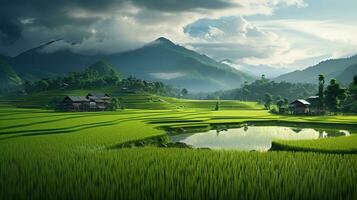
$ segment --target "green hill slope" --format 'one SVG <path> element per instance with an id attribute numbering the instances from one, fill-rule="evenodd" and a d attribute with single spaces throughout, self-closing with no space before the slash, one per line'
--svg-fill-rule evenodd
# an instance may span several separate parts
<path id="1" fill-rule="evenodd" d="M 140 48 L 135 50 L 117 54 L 114 54 L 107 58 L 109 62 L 113 63 L 116 66 L 120 66 L 121 71 L 127 75 L 134 75 L 142 79 L 149 80 L 158 80 L 179 87 L 184 87 L 192 91 L 212 91 L 237 87 L 246 81 L 251 81 L 255 78 L 247 74 L 237 70 L 225 64 L 216 61 L 204 55 L 199 54 L 196 52 L 175 44 L 165 38 L 160 38 Z"/>
<path id="2" fill-rule="evenodd" d="M 21 78 L 19 77 L 13 69 L 12 67 L 5 59 L 1 58 L 0 59 L 0 89 L 9 88 L 17 86 L 19 86 L 22 82 Z"/>
<path id="3" fill-rule="evenodd" d="M 61 50 L 53 52 L 46 51 L 46 49 L 57 43 L 63 40 L 56 40 L 44 44 L 24 52 L 15 57 L 11 59 L 11 63 L 15 70 L 21 78 L 32 81 L 41 78 L 45 78 L 53 76 L 61 76 L 66 74 L 70 72 L 76 72 L 84 70 L 88 66 L 101 59 L 94 55 L 90 56 L 74 53 L 68 50 Z"/>
<path id="4" fill-rule="evenodd" d="M 340 80 L 343 84 L 347 85 L 351 83 L 353 79 L 354 76 L 357 75 L 357 63 L 353 65 L 352 65 L 347 68 L 335 78 L 337 78 L 337 80 Z"/>
<path id="5" fill-rule="evenodd" d="M 128 93 L 120 92 L 115 89 L 108 88 L 106 89 L 101 89 L 100 92 L 105 92 L 110 94 L 114 97 L 117 97 L 126 109 L 138 109 L 161 110 L 169 110 L 187 108 L 192 109 L 213 110 L 216 104 L 216 100 L 195 100 L 179 99 L 154 95 L 146 93 Z M 51 107 L 53 102 L 62 100 L 66 95 L 77 96 L 84 96 L 90 93 L 95 91 L 91 90 L 71 90 L 67 91 L 57 90 L 48 91 L 35 93 L 26 96 L 12 101 L 10 103 L 18 107 L 27 108 L 42 108 Z M 224 110 L 245 109 L 249 110 L 262 109 L 262 106 L 257 104 L 253 102 L 244 102 L 229 100 L 221 100 L 220 103 L 220 108 Z"/>
<path id="6" fill-rule="evenodd" d="M 153 81 L 160 81 L 177 87 L 186 88 L 192 91 L 212 91 L 237 87 L 246 81 L 252 81 L 254 78 L 250 75 L 239 71 L 225 64 L 216 61 L 206 56 L 173 43 L 169 40 L 165 38 L 160 38 L 135 50 L 107 55 L 83 55 L 64 49 L 53 52 L 47 50 L 52 47 L 51 46 L 64 41 L 53 41 L 27 51 L 11 59 L 12 64 L 21 77 L 30 80 L 34 80 L 54 76 L 60 76 L 73 71 L 83 71 L 86 67 L 99 60 L 106 60 L 112 64 L 113 68 L 121 72 L 126 76 L 134 76 L 141 79 Z"/>
<path id="7" fill-rule="evenodd" d="M 106 61 L 102 60 L 99 61 L 91 65 L 86 69 L 88 70 L 95 71 L 99 74 L 98 75 L 103 77 L 106 76 L 118 75 L 120 76 L 119 72 L 116 70 L 112 64 Z"/>
<path id="8" fill-rule="evenodd" d="M 342 79 L 344 78 L 339 76 L 345 69 L 352 65 L 357 63 L 357 55 L 347 58 L 336 59 L 328 60 L 321 62 L 318 64 L 314 66 L 312 66 L 300 71 L 300 70 L 288 73 L 280 76 L 274 79 L 276 81 L 298 82 L 305 83 L 317 83 L 317 78 L 319 74 L 324 74 L 327 81 L 328 80 L 332 78 L 336 78 L 340 81 L 345 81 Z"/>

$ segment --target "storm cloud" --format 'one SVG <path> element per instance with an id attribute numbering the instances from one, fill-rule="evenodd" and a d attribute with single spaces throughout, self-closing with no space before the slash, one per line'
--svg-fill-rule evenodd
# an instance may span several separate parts
<path id="1" fill-rule="evenodd" d="M 70 42 L 80 43 L 84 41 L 95 40 L 99 41 L 112 40 L 115 34 L 120 42 L 125 41 L 124 37 L 128 34 L 121 30 L 126 29 L 134 24 L 139 27 L 147 26 L 163 21 L 164 18 L 170 18 L 170 12 L 172 17 L 178 13 L 187 12 L 193 12 L 212 9 L 221 9 L 234 6 L 238 6 L 238 4 L 230 1 L 222 0 L 163 0 L 159 1 L 155 0 L 75 0 L 47 1 L 37 0 L 3 0 L 0 4 L 0 52 L 13 55 L 36 45 L 53 39 L 62 38 Z M 129 37 L 127 43 L 132 43 Z M 116 30 L 112 27 L 105 26 L 116 26 Z M 98 34 L 93 38 L 94 32 Z M 109 34 L 114 32 L 118 33 L 111 35 Z M 120 46 L 128 46 L 128 44 L 124 44 Z M 123 49 L 119 46 L 118 50 Z"/>
<path id="2" fill-rule="evenodd" d="M 290 64 L 315 54 L 325 48 L 312 48 L 312 44 L 323 46 L 331 38 L 336 38 L 328 24 L 322 23 L 314 23 L 318 26 L 305 27 L 310 24 L 303 20 L 296 26 L 289 25 L 298 23 L 290 20 L 274 22 L 264 21 L 252 21 L 250 15 L 259 18 L 273 16 L 278 10 L 292 7 L 298 9 L 308 6 L 304 0 L 63 0 L 59 1 L 27 0 L 1 0 L 0 5 L 0 54 L 15 56 L 24 51 L 53 40 L 62 39 L 45 49 L 42 53 L 48 53 L 64 49 L 83 54 L 106 54 L 125 51 L 137 48 L 161 36 L 166 37 L 175 42 L 219 60 L 228 58 L 242 64 L 259 65 L 263 63 L 275 66 Z M 338 41 L 342 50 L 340 54 L 350 53 L 354 48 L 355 34 L 347 35 L 349 43 Z M 355 29 L 348 26 L 342 29 L 354 33 Z M 336 42 L 330 45 L 333 52 L 336 46 Z M 314 36 L 308 37 L 308 33 Z"/>
<path id="3" fill-rule="evenodd" d="M 104 47 L 96 50 L 99 51 L 111 52 L 134 48 L 159 36 L 174 37 L 174 41 L 183 42 L 190 40 L 183 32 L 182 28 L 187 25 L 201 18 L 209 17 L 221 17 L 225 15 L 233 15 L 271 14 L 277 5 L 283 4 L 288 5 L 301 4 L 302 0 L 268 0 L 266 1 L 256 0 L 144 0 L 67 0 L 55 1 L 51 0 L 47 1 L 39 0 L 3 0 L 0 4 L 0 53 L 15 55 L 27 49 L 50 40 L 61 38 L 70 43 L 83 44 L 81 48 L 76 48 L 81 50 L 96 49 L 91 44 L 97 43 L 97 47 Z"/>

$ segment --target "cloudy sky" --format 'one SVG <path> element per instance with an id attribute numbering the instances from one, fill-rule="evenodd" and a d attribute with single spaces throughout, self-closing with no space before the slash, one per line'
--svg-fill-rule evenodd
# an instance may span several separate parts
<path id="1" fill-rule="evenodd" d="M 120 52 L 136 48 L 161 36 L 167 37 L 174 42 L 210 56 L 218 60 L 225 59 L 230 59 L 238 65 L 246 65 L 257 66 L 264 65 L 279 68 L 302 68 L 316 63 L 323 59 L 349 56 L 357 53 L 357 0 L 201 0 L 63 0 L 59 1 L 49 0 L 1 0 L 0 5 L 0 53 L 14 56 L 27 49 L 55 39 L 65 39 L 52 49 L 52 51 L 63 48 L 69 48 L 73 51 L 87 54 Z"/>

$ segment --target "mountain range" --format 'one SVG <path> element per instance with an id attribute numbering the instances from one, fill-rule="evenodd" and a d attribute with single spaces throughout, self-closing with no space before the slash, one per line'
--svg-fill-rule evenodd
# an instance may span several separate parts
<path id="1" fill-rule="evenodd" d="M 28 80 L 34 80 L 46 77 L 63 75 L 69 72 L 84 70 L 86 66 L 88 66 L 99 60 L 105 60 L 113 65 L 115 69 L 125 76 L 134 76 L 142 79 L 160 81 L 181 88 L 186 88 L 191 91 L 197 92 L 202 91 L 211 91 L 236 88 L 246 81 L 253 81 L 254 77 L 222 63 L 216 61 L 207 56 L 185 48 L 172 42 L 165 38 L 161 37 L 145 45 L 140 48 L 129 51 L 107 55 L 85 55 L 73 52 L 67 49 L 60 50 L 53 52 L 46 51 L 47 48 L 59 42 L 58 40 L 50 42 L 24 52 L 15 57 L 10 59 L 10 62 L 21 78 Z"/>
<path id="2" fill-rule="evenodd" d="M 208 92 L 220 90 L 227 90 L 240 87 L 245 81 L 250 82 L 258 78 L 263 74 L 277 82 L 285 81 L 287 82 L 316 83 L 318 74 L 324 74 L 327 80 L 335 78 L 345 85 L 349 84 L 356 73 L 357 75 L 357 55 L 352 57 L 326 60 L 305 69 L 286 73 L 288 69 L 279 70 L 266 67 L 243 66 L 237 67 L 231 61 L 226 59 L 219 62 L 207 56 L 188 49 L 182 46 L 176 44 L 165 38 L 161 37 L 139 48 L 125 52 L 115 53 L 107 55 L 87 55 L 74 52 L 69 49 L 60 49 L 56 51 L 47 51 L 62 40 L 55 40 L 41 45 L 26 51 L 14 57 L 0 56 L 0 89 L 10 87 L 18 86 L 26 80 L 34 81 L 43 78 L 66 75 L 70 72 L 80 72 L 100 60 L 104 60 L 111 65 L 114 70 L 125 76 L 134 76 L 141 79 L 152 81 L 160 81 L 173 86 L 181 88 L 186 88 L 192 92 Z"/>
<path id="3" fill-rule="evenodd" d="M 226 64 L 239 70 L 246 73 L 251 75 L 257 78 L 264 74 L 266 78 L 272 79 L 284 74 L 289 72 L 293 70 L 291 70 L 287 68 L 276 68 L 265 65 L 260 65 L 256 66 L 244 64 L 245 65 L 240 65 L 229 59 L 224 59 L 219 62 Z"/>
<path id="4" fill-rule="evenodd" d="M 347 84 L 351 83 L 354 75 L 357 75 L 357 55 L 346 58 L 343 58 L 326 60 L 321 62 L 316 65 L 309 67 L 303 70 L 299 70 L 284 74 L 274 79 L 274 80 L 278 82 L 283 81 L 296 83 L 300 82 L 301 83 L 317 83 L 317 78 L 319 74 L 325 75 L 325 80 L 329 80 L 335 77 L 340 83 Z"/>

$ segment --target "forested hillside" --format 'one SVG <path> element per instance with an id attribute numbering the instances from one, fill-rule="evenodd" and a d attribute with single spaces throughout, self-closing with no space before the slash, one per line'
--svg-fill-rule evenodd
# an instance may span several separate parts
<path id="1" fill-rule="evenodd" d="M 266 93 L 270 94 L 274 97 L 280 96 L 286 98 L 290 101 L 299 98 L 305 98 L 312 95 L 316 95 L 317 91 L 317 85 L 313 84 L 303 83 L 276 82 L 265 78 L 263 75 L 262 78 L 250 84 L 246 83 L 243 87 L 232 90 L 224 91 L 219 91 L 208 95 L 208 99 L 216 98 L 218 97 L 222 99 L 235 99 L 247 101 L 262 101 Z"/>
<path id="2" fill-rule="evenodd" d="M 2 58 L 0 55 L 0 90 L 9 89 L 18 86 L 22 84 L 22 80 L 21 79 L 13 69 L 12 67 L 4 57 Z"/>
<path id="3" fill-rule="evenodd" d="M 272 80 L 279 82 L 284 81 L 296 83 L 298 82 L 301 83 L 316 83 L 316 77 L 321 74 L 325 75 L 326 80 L 330 80 L 332 78 L 337 78 L 338 81 L 345 83 L 346 73 L 344 71 L 352 65 L 357 64 L 357 55 L 350 57 L 346 58 L 334 59 L 323 61 L 316 65 L 307 68 L 303 70 L 299 70 L 282 75 Z M 347 77 L 349 82 L 355 74 L 351 74 Z M 349 71 L 348 72 L 353 72 Z"/>

